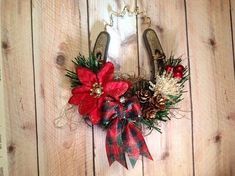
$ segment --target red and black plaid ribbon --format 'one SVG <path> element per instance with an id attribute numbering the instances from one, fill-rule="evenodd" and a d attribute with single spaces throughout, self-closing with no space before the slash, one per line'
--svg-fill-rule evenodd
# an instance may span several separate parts
<path id="1" fill-rule="evenodd" d="M 127 168 L 126 158 L 125 157 L 125 153 L 127 153 L 129 157 L 132 166 L 133 168 L 140 155 L 142 155 L 150 159 L 152 159 L 148 149 L 141 131 L 137 126 L 136 123 L 138 120 L 141 113 L 141 108 L 139 103 L 136 97 L 132 97 L 124 102 L 123 104 L 112 100 L 105 101 L 103 108 L 103 123 L 108 125 L 106 140 L 106 149 L 108 160 L 110 165 L 115 161 L 117 161 Z"/>

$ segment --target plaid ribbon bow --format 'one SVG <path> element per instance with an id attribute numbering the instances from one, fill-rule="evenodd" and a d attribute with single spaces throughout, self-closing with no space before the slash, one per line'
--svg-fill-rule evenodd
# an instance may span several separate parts
<path id="1" fill-rule="evenodd" d="M 141 114 L 141 110 L 140 105 L 136 97 L 133 97 L 127 100 L 123 104 L 117 101 L 109 100 L 104 103 L 103 112 L 103 123 L 109 126 L 108 127 L 106 138 L 106 151 L 108 159 L 110 165 L 115 161 L 117 161 L 127 168 L 126 158 L 125 157 L 125 153 L 127 153 L 132 167 L 134 167 L 140 155 L 142 155 L 152 160 L 152 158 L 150 154 L 140 129 L 137 127 L 135 122 L 138 121 L 139 115 Z"/>

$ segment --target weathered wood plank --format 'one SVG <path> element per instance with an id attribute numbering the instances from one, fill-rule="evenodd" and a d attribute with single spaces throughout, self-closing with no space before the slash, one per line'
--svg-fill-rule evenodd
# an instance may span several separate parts
<path id="1" fill-rule="evenodd" d="M 182 111 L 174 112 L 176 118 L 172 118 L 172 120 L 162 125 L 162 134 L 153 131 L 146 139 L 149 149 L 153 157 L 154 161 L 144 159 L 144 175 L 152 176 L 159 175 L 186 175 L 184 176 L 192 175 L 193 171 L 192 158 L 192 145 L 191 126 L 190 99 L 189 86 L 185 85 L 188 92 L 184 95 L 185 98 L 179 107 Z M 186 32 L 185 15 L 184 0 L 178 0 L 173 2 L 169 0 L 162 1 L 160 0 L 151 0 L 149 1 L 139 1 L 140 9 L 144 9 L 147 11 L 147 15 L 151 18 L 152 24 L 151 28 L 155 30 L 159 37 L 164 51 L 167 57 L 168 57 L 172 54 L 176 56 L 182 55 L 184 63 L 187 65 L 187 47 Z M 145 46 L 142 37 L 144 30 L 149 26 L 143 23 L 144 21 L 140 19 L 139 22 L 139 42 L 140 60 L 141 74 L 149 76 L 149 56 L 146 52 Z M 175 119 L 180 118 L 182 119 Z"/>
<path id="2" fill-rule="evenodd" d="M 1 50 L 2 60 L 1 62 L 3 70 L 4 100 L 5 103 L 3 107 L 4 113 L 1 113 L 1 119 L 5 121 L 2 125 L 6 128 L 7 149 L 9 172 L 10 176 L 19 175 L 25 176 L 27 175 L 38 176 L 37 159 L 36 128 L 35 119 L 35 108 L 33 72 L 32 53 L 32 42 L 31 19 L 31 5 L 30 0 L 20 1 L 21 0 L 13 1 L 3 1 L 1 3 Z M 3 138 L 0 140 L 4 140 L 4 136 Z"/>
<path id="3" fill-rule="evenodd" d="M 217 0 L 213 1 L 209 0 L 200 0 L 196 1 L 187 1 L 187 10 L 189 45 L 189 52 L 191 64 L 192 95 L 193 101 L 193 118 L 195 165 L 195 175 L 206 175 L 210 176 L 233 175 L 235 174 L 235 170 L 233 166 L 235 161 L 235 154 L 234 150 L 235 142 L 235 111 L 234 107 L 235 101 L 235 86 L 234 77 L 233 56 L 231 34 L 230 16 L 229 9 L 229 0 Z"/>
<path id="4" fill-rule="evenodd" d="M 37 117 L 39 141 L 39 157 L 40 175 L 50 176 L 57 175 L 93 175 L 92 130 L 82 122 L 78 125 L 76 130 L 72 131 L 67 127 L 60 129 L 55 128 L 53 121 L 58 117 L 70 95 L 69 82 L 64 76 L 66 68 L 72 68 L 71 60 L 80 52 L 87 55 L 89 50 L 88 29 L 91 35 L 90 39 L 91 49 L 99 32 L 103 30 L 104 22 L 109 20 L 110 8 L 120 11 L 124 5 L 120 2 L 112 0 L 104 1 L 89 1 L 89 30 L 87 22 L 87 6 L 86 1 L 79 0 L 73 1 L 65 1 L 33 0 L 33 27 L 34 59 L 36 91 L 36 109 L 34 103 L 34 92 L 31 25 L 31 8 L 30 1 L 3 1 L 0 6 L 1 12 L 1 49 L 0 60 L 3 76 L 0 76 L 0 92 L 4 93 L 4 107 L 1 94 L 0 108 L 1 120 L 5 119 L 7 136 L 9 175 L 38 175 L 35 115 L 35 110 L 37 110 Z M 189 51 L 191 71 L 193 110 L 193 124 L 195 164 L 195 175 L 234 175 L 235 171 L 232 165 L 235 161 L 235 154 L 233 147 L 235 143 L 234 123 L 235 115 L 235 93 L 234 70 L 231 30 L 235 30 L 234 1 L 224 0 L 200 0 L 196 1 L 186 1 L 188 27 Z M 167 124 L 162 126 L 164 134 L 152 133 L 146 140 L 154 161 L 144 159 L 144 171 L 140 159 L 134 169 L 127 170 L 117 163 L 109 167 L 107 160 L 105 148 L 105 138 L 106 132 L 96 126 L 94 132 L 95 171 L 95 175 L 142 175 L 142 171 L 146 175 L 193 175 L 192 160 L 191 121 L 190 112 L 179 112 L 185 117 L 179 120 L 173 119 Z M 107 30 L 111 35 L 111 43 L 109 51 L 109 60 L 115 63 L 117 70 L 130 73 L 138 73 L 138 48 L 141 74 L 148 74 L 148 58 L 142 39 L 142 33 L 146 27 L 140 19 L 137 31 L 135 17 L 126 17 L 122 19 L 114 19 L 114 27 Z M 182 54 L 186 59 L 187 53 L 185 14 L 184 0 L 170 1 L 151 0 L 147 1 L 139 0 L 140 9 L 146 8 L 152 20 L 152 27 L 158 33 L 164 49 L 167 55 L 173 53 L 177 56 Z M 182 110 L 190 111 L 190 97 L 188 92 L 185 96 L 185 100 L 180 106 Z M 230 2 L 231 6 L 232 28 L 230 18 Z M 135 1 L 126 2 L 133 6 Z M 137 43 L 137 36 L 139 41 L 139 47 Z"/>
<path id="5" fill-rule="evenodd" d="M 3 68 L 3 47 L 1 47 L 0 50 L 0 174 L 1 176 L 8 175 L 9 175 L 8 168 L 7 147 L 6 130 L 5 108 L 4 95 L 4 85 Z M 2 43 L 2 20 L 0 17 L 0 40 Z M 0 3 L 0 8 L 2 11 L 2 3 Z"/>
<path id="6" fill-rule="evenodd" d="M 88 55 L 88 38 L 87 15 L 87 6 L 86 1 L 80 0 L 73 1 L 61 0 L 33 0 L 33 23 L 35 62 L 35 71 L 37 106 L 37 112 L 39 143 L 39 163 L 40 175 L 44 176 L 74 176 L 93 175 L 92 131 L 85 123 L 79 123 L 76 129 L 71 131 L 67 125 L 61 129 L 55 128 L 54 121 L 61 113 L 70 96 L 70 82 L 65 76 L 65 69 L 71 69 L 73 66 L 71 60 L 80 53 Z M 76 116 L 81 119 L 77 112 L 68 116 Z"/>
<path id="7" fill-rule="evenodd" d="M 135 16 L 128 17 L 128 15 L 123 18 L 114 18 L 114 27 L 108 27 L 108 31 L 111 35 L 111 39 L 108 54 L 108 60 L 112 61 L 115 65 L 115 70 L 131 74 L 138 74 L 138 56 L 137 49 L 136 20 Z M 94 131 L 95 149 L 95 168 L 96 176 L 101 176 L 110 175 L 114 176 L 118 175 L 135 175 L 139 176 L 142 175 L 142 164 L 141 157 L 137 164 L 133 170 L 129 162 L 129 170 L 127 170 L 117 162 L 116 162 L 109 168 L 108 160 L 106 155 L 105 144 L 106 131 L 102 131 L 99 127 L 95 127 Z M 124 5 L 122 2 L 110 0 L 105 0 L 99 1 L 89 0 L 89 19 L 90 23 L 91 43 L 91 48 L 93 48 L 96 38 L 100 32 L 104 30 L 104 22 L 109 22 L 109 17 L 111 14 L 112 10 L 120 12 L 123 9 Z M 131 1 L 125 1 L 131 7 L 129 8 L 133 8 L 135 2 Z"/>
<path id="8" fill-rule="evenodd" d="M 233 41 L 232 45 L 233 49 L 233 57 L 234 71 L 235 69 L 235 50 L 234 48 L 235 38 L 234 34 L 235 36 L 235 2 L 234 0 L 230 0 L 230 12 L 231 28 L 231 32 Z M 235 72 L 234 73 L 235 75 Z"/>

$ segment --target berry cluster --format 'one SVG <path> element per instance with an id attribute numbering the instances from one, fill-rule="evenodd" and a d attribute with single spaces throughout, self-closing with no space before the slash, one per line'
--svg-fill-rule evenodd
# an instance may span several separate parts
<path id="1" fill-rule="evenodd" d="M 166 73 L 171 74 L 169 73 L 173 73 L 173 77 L 177 79 L 182 79 L 183 77 L 183 73 L 185 69 L 184 66 L 183 66 L 180 64 L 179 64 L 175 66 L 170 65 L 166 65 L 165 68 Z"/>

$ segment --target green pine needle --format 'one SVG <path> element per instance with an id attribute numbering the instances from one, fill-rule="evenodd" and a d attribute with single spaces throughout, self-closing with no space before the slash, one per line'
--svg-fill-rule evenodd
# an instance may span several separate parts
<path id="1" fill-rule="evenodd" d="M 155 115 L 155 119 L 145 119 L 142 117 L 138 123 L 147 126 L 148 129 L 153 130 L 153 129 L 161 133 L 161 129 L 159 127 L 159 123 L 160 121 L 165 122 L 169 120 L 170 120 L 170 111 L 171 109 L 175 109 L 175 105 L 179 102 L 183 100 L 182 96 L 185 91 L 183 91 L 184 86 L 185 82 L 189 79 L 188 68 L 189 67 L 185 67 L 183 74 L 183 77 L 179 82 L 180 85 L 182 90 L 179 95 L 175 96 L 168 95 L 169 99 L 166 103 L 166 109 L 162 111 L 158 111 Z M 75 69 L 74 67 L 75 70 L 79 67 L 84 67 L 89 69 L 93 71 L 93 72 L 97 72 L 101 69 L 103 65 L 94 54 L 90 54 L 88 58 L 80 54 L 72 61 L 74 63 Z M 165 59 L 163 64 L 161 68 L 160 69 L 160 75 L 163 74 L 166 65 L 172 65 L 173 67 L 182 63 L 182 59 L 181 57 L 175 58 L 173 55 L 168 58 L 170 59 Z M 149 80 L 144 80 L 144 79 L 133 85 L 131 89 L 128 93 L 132 95 L 136 95 L 136 92 L 142 89 L 148 89 L 149 87 Z M 70 79 L 71 83 L 71 87 L 81 86 L 81 83 L 76 73 L 76 72 L 69 70 L 65 70 L 67 71 L 66 76 Z M 110 124 L 103 124 L 104 127 L 106 127 Z"/>
<path id="2" fill-rule="evenodd" d="M 84 67 L 90 69 L 95 72 L 99 71 L 103 64 L 102 63 L 98 61 L 97 57 L 93 54 L 92 54 L 87 58 L 84 56 L 80 54 L 71 62 L 73 62 L 75 66 L 75 70 L 79 67 Z M 71 87 L 75 87 L 81 85 L 81 83 L 75 72 L 70 70 L 66 70 L 67 72 L 65 76 L 66 76 L 70 79 L 71 83 Z"/>
<path id="3" fill-rule="evenodd" d="M 178 82 L 181 88 L 180 94 L 176 96 L 174 96 L 168 95 L 169 98 L 166 103 L 166 107 L 164 111 L 158 111 L 155 115 L 155 119 L 145 119 L 141 120 L 141 123 L 145 125 L 150 129 L 154 129 L 160 132 L 161 132 L 160 128 L 158 128 L 158 122 L 160 121 L 165 122 L 171 119 L 170 116 L 170 111 L 171 109 L 175 109 L 175 105 L 184 99 L 182 98 L 183 94 L 184 93 L 185 93 L 184 89 L 184 85 L 187 80 L 189 79 L 188 69 L 187 65 L 185 68 L 184 66 L 183 77 L 179 82 Z M 164 73 L 166 65 L 170 65 L 174 67 L 182 63 L 182 57 L 176 57 L 173 55 L 172 55 L 167 59 L 165 59 L 161 68 L 160 69 L 159 74 L 161 75 Z M 137 86 L 133 88 L 134 91 L 132 92 L 135 92 L 139 90 L 144 89 L 143 87 L 137 87 Z"/>

